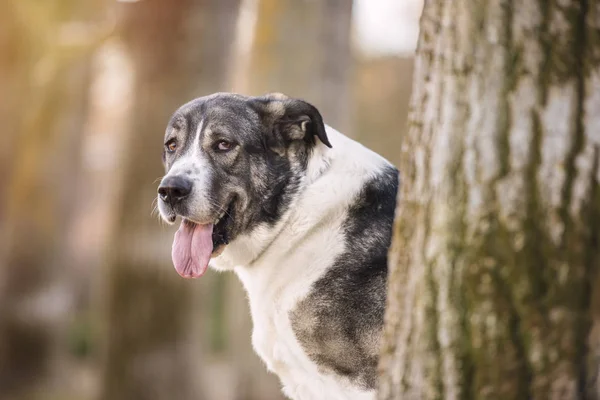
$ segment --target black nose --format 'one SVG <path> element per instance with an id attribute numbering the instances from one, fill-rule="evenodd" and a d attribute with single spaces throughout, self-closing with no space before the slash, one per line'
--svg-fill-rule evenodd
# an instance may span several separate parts
<path id="1" fill-rule="evenodd" d="M 179 202 L 180 202 L 189 196 L 192 190 L 192 182 L 188 179 L 184 178 L 180 176 L 172 176 L 164 179 L 161 183 L 158 189 L 158 193 L 161 199 L 166 202 L 171 203 L 169 204 L 174 205 Z"/>

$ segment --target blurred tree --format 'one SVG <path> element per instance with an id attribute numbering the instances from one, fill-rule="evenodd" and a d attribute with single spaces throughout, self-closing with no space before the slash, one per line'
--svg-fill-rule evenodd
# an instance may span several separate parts
<path id="1" fill-rule="evenodd" d="M 353 60 L 351 56 L 350 35 L 352 8 L 352 0 L 256 0 L 256 20 L 248 33 L 253 38 L 246 70 L 236 89 L 245 93 L 257 95 L 269 92 L 281 92 L 288 95 L 307 99 L 319 108 L 328 124 L 341 131 L 351 133 L 351 114 L 352 101 L 349 81 L 353 70 Z"/>
<path id="2" fill-rule="evenodd" d="M 0 82 L 6 94 L 0 101 L 0 115 L 3 125 L 3 138 L 6 144 L 0 151 L 0 171 L 6 178 L 0 190 L 0 228 L 3 233 L 0 256 L 0 398 L 29 398 L 60 371 L 51 368 L 58 354 L 65 351 L 63 326 L 68 314 L 71 294 L 67 287 L 68 266 L 63 265 L 60 254 L 64 244 L 64 229 L 70 215 L 70 206 L 75 199 L 70 196 L 72 179 L 78 171 L 80 136 L 85 112 L 90 54 L 96 43 L 96 36 L 79 37 L 75 47 L 68 29 L 73 24 L 87 25 L 89 16 L 98 14 L 100 2 L 89 2 L 81 6 L 74 1 L 51 3 L 28 1 L 11 1 L 0 4 Z"/>
<path id="3" fill-rule="evenodd" d="M 3 121 L 3 138 L 9 142 L 15 139 L 19 130 L 20 119 L 15 117 L 19 115 L 18 110 L 22 107 L 23 85 L 26 81 L 23 76 L 26 72 L 24 48 L 27 35 L 25 31 L 26 27 L 21 26 L 17 17 L 14 2 L 5 1 L 0 4 L 0 87 L 4 93 L 10 93 L 11 95 L 0 96 L 0 121 Z M 10 146 L 0 146 L 0 175 L 9 176 L 12 171 L 10 165 L 13 159 L 13 153 Z M 3 215 L 6 210 L 5 202 L 8 197 L 6 193 L 8 185 L 0 185 L 0 224 L 7 219 Z M 0 225 L 0 231 L 3 232 L 2 226 Z"/>
<path id="4" fill-rule="evenodd" d="M 162 229 L 156 219 L 150 218 L 150 206 L 156 197 L 157 179 L 163 172 L 160 160 L 164 130 L 170 116 L 178 106 L 193 98 L 221 90 L 227 75 L 227 66 L 238 6 L 238 0 L 172 1 L 146 0 L 120 5 L 122 37 L 127 47 L 135 71 L 130 132 L 115 145 L 126 148 L 116 225 L 110 247 L 111 260 L 106 271 L 106 290 L 102 298 L 107 299 L 106 310 L 102 399 L 201 399 L 202 378 L 196 326 L 201 307 L 192 289 L 195 282 L 181 279 L 171 267 L 170 252 L 173 230 Z"/>
<path id="5" fill-rule="evenodd" d="M 410 128 L 402 150 L 401 172 L 403 177 L 391 255 L 390 290 L 381 363 L 380 399 L 486 398 L 501 399 L 595 399 L 599 397 L 600 297 L 598 236 L 600 232 L 600 0 L 570 0 L 559 2 L 532 0 L 490 2 L 462 0 L 451 2 L 426 1 L 422 19 Z"/>
<path id="6" fill-rule="evenodd" d="M 386 57 L 361 58 L 357 63 L 356 70 L 356 78 L 353 87 L 353 97 L 356 103 L 356 109 L 352 121 L 355 125 L 354 131 L 356 140 L 385 157 L 397 166 L 399 162 L 399 155 L 397 151 L 405 134 L 407 122 L 410 94 L 412 85 L 413 65 L 413 57 L 386 56 Z"/>

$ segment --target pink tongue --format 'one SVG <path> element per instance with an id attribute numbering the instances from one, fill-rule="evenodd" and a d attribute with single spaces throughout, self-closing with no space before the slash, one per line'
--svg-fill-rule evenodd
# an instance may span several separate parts
<path id="1" fill-rule="evenodd" d="M 212 236 L 213 224 L 202 225 L 193 224 L 183 220 L 179 229 L 175 234 L 172 250 L 172 258 L 175 268 L 180 275 L 185 278 L 196 278 L 201 276 L 206 271 L 213 249 Z"/>

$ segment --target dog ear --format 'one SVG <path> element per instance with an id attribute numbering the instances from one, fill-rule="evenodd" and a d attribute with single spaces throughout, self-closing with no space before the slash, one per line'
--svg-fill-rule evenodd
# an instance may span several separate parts
<path id="1" fill-rule="evenodd" d="M 294 141 L 301 140 L 311 145 L 315 144 L 315 136 L 324 144 L 330 148 L 332 147 L 327 136 L 324 123 L 321 115 L 317 108 L 305 101 L 288 97 L 280 93 L 272 93 L 256 99 L 261 106 L 272 127 L 273 133 L 275 137 L 271 138 L 278 143 L 280 138 L 287 143 Z"/>

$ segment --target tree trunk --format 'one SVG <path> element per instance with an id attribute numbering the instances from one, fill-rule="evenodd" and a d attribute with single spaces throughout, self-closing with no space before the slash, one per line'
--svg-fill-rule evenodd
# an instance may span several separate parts
<path id="1" fill-rule="evenodd" d="M 402 184 L 390 260 L 389 301 L 381 360 L 380 399 L 486 398 L 513 399 L 598 398 L 600 303 L 598 282 L 600 213 L 600 0 L 433 1 L 427 0 L 422 15 L 409 131 L 402 148 L 401 164 Z"/>
<path id="2" fill-rule="evenodd" d="M 181 279 L 172 268 L 170 250 L 174 229 L 164 229 L 151 214 L 151 205 L 156 196 L 157 180 L 164 172 L 160 161 L 164 131 L 171 115 L 179 106 L 192 99 L 221 89 L 224 84 L 229 47 L 238 5 L 236 0 L 207 0 L 199 2 L 184 0 L 145 0 L 141 2 L 121 4 L 123 38 L 131 57 L 134 73 L 134 90 L 130 130 L 116 145 L 126 147 L 124 169 L 121 180 L 115 177 L 115 184 L 122 184 L 115 228 L 110 247 L 110 262 L 105 273 L 106 288 L 105 332 L 102 399 L 201 399 L 200 347 L 196 320 L 202 305 L 196 299 L 197 282 Z"/>

